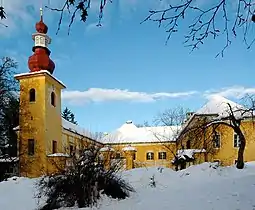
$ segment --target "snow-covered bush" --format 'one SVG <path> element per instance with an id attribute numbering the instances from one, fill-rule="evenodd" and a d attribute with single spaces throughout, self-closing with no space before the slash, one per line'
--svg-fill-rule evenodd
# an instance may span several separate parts
<path id="1" fill-rule="evenodd" d="M 86 207 L 90 207 L 97 204 L 98 198 L 99 200 L 102 193 L 113 198 L 120 199 L 124 199 L 129 196 L 129 192 L 134 191 L 132 187 L 127 183 L 117 174 L 119 168 L 112 166 L 108 171 L 104 167 L 104 162 L 101 156 L 100 159 L 99 149 L 94 146 L 92 146 L 83 152 L 79 158 L 73 157 L 73 166 L 62 174 L 57 174 L 47 177 L 42 178 L 38 183 L 39 189 L 38 198 L 46 197 L 46 204 L 39 209 L 43 210 L 48 209 L 48 210 L 63 207 L 67 207 L 78 206 L 79 208 Z"/>

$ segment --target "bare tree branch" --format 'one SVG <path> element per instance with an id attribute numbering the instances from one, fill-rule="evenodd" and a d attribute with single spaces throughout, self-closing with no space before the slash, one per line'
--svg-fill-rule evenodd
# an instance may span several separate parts
<path id="1" fill-rule="evenodd" d="M 86 22 L 87 20 L 89 8 L 91 7 L 91 1 L 93 0 L 81 0 L 77 1 L 73 0 L 64 0 L 64 3 L 62 7 L 60 8 L 53 8 L 49 6 L 44 6 L 47 8 L 53 11 L 59 12 L 60 14 L 59 23 L 58 21 L 58 26 L 56 34 L 58 34 L 59 31 L 63 20 L 63 16 L 66 10 L 71 16 L 69 21 L 68 30 L 68 35 L 70 34 L 71 26 L 72 26 L 77 15 L 77 13 L 79 13 L 81 21 Z M 97 26 L 101 26 L 101 21 L 103 17 L 103 11 L 107 3 L 108 2 L 112 3 L 112 0 L 101 0 L 100 2 L 99 11 L 99 15 L 98 22 Z"/>
<path id="2" fill-rule="evenodd" d="M 217 58 L 220 54 L 223 57 L 225 50 L 231 45 L 232 41 L 237 35 L 237 30 L 243 28 L 243 40 L 248 49 L 249 49 L 254 42 L 255 38 L 249 43 L 247 40 L 248 34 L 248 30 L 251 20 L 255 22 L 254 11 L 255 2 L 248 0 L 236 0 L 237 5 L 234 5 L 234 1 L 221 0 L 213 1 L 213 5 L 207 2 L 203 5 L 197 6 L 197 2 L 194 0 L 187 0 L 183 1 L 175 1 L 174 5 L 170 4 L 166 9 L 154 10 L 149 11 L 149 15 L 141 22 L 150 21 L 157 22 L 159 27 L 164 23 L 164 26 L 168 34 L 166 44 L 172 36 L 172 34 L 178 32 L 180 23 L 184 23 L 185 16 L 194 15 L 195 19 L 188 23 L 188 29 L 187 33 L 184 37 L 184 42 L 185 46 L 190 47 L 192 51 L 199 48 L 209 37 L 215 39 L 220 35 L 225 35 L 226 42 L 222 49 L 216 56 Z M 222 26 L 219 24 L 224 23 Z M 189 20 L 190 17 L 185 20 Z M 231 8 L 234 6 L 234 9 Z"/>

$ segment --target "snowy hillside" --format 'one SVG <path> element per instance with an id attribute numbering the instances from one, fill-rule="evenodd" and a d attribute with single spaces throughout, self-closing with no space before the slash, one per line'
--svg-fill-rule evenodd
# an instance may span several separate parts
<path id="1" fill-rule="evenodd" d="M 212 167 L 208 162 L 197 166 L 193 166 L 185 170 L 177 172 L 170 169 L 165 168 L 161 170 L 157 168 L 141 168 L 123 172 L 123 177 L 128 180 L 134 187 L 136 192 L 131 194 L 130 198 L 120 201 L 104 198 L 99 204 L 98 208 L 104 210 L 126 210 L 130 209 L 143 210 L 153 209 L 198 210 L 207 210 L 211 209 L 220 210 L 250 210 L 255 209 L 255 162 L 247 164 L 244 170 L 238 170 L 234 167 L 216 168 Z M 0 183 L 0 203 L 1 209 L 8 210 L 32 210 L 36 208 L 37 202 L 33 197 L 35 192 L 33 185 L 37 179 L 18 178 L 17 180 L 11 180 Z M 155 175 L 156 187 L 150 187 L 150 178 Z M 92 209 L 98 209 L 96 207 Z"/>

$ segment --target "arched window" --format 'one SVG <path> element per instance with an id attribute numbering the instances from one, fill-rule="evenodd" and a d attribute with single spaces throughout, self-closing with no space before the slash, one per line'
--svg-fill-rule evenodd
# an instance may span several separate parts
<path id="1" fill-rule="evenodd" d="M 35 90 L 33 87 L 31 90 L 30 88 L 29 95 L 29 101 L 31 102 L 35 102 L 35 96 L 36 98 L 35 94 L 36 96 Z"/>
<path id="2" fill-rule="evenodd" d="M 55 97 L 55 93 L 53 91 L 51 94 L 51 105 L 55 107 L 56 105 Z"/>

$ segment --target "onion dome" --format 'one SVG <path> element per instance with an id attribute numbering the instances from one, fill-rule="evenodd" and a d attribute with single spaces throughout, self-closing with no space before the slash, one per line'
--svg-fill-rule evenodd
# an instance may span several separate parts
<path id="1" fill-rule="evenodd" d="M 55 67 L 55 66 L 54 62 L 50 59 L 46 49 L 42 48 L 35 48 L 34 54 L 33 55 L 29 57 L 28 64 L 29 68 L 31 72 L 34 72 L 42 70 L 47 70 L 52 74 L 53 74 Z"/>
<path id="2" fill-rule="evenodd" d="M 50 38 L 46 33 L 48 32 L 48 28 L 46 24 L 43 22 L 42 13 L 42 9 L 40 9 L 41 11 L 41 17 L 40 21 L 36 23 L 35 27 L 37 32 L 32 35 L 32 39 L 33 39 L 35 43 L 32 49 L 34 53 L 33 55 L 29 57 L 28 62 L 28 66 L 30 70 L 30 72 L 34 72 L 42 70 L 48 70 L 51 74 L 54 72 L 55 66 L 54 62 L 50 59 L 50 51 L 48 48 L 48 44 L 52 43 Z"/>
<path id="3" fill-rule="evenodd" d="M 40 21 L 36 23 L 35 27 L 37 32 L 46 34 L 48 32 L 48 28 L 46 24 L 44 23 L 42 17 Z"/>

